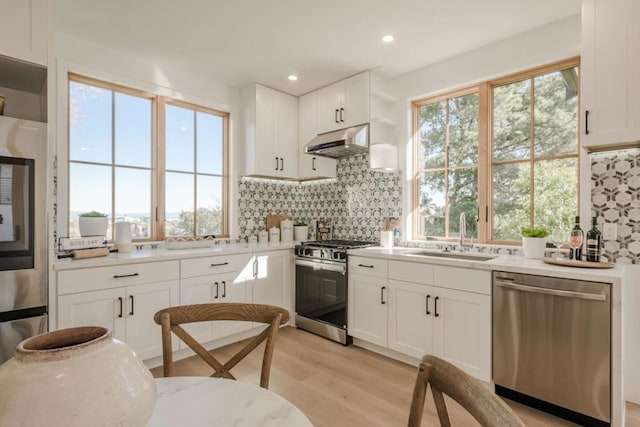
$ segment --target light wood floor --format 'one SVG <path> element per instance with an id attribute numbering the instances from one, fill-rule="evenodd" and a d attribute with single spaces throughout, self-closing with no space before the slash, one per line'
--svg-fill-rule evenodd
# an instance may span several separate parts
<path id="1" fill-rule="evenodd" d="M 315 335 L 289 327 L 280 329 L 275 349 L 270 379 L 270 389 L 293 403 L 311 420 L 315 427 L 383 427 L 406 426 L 412 391 L 416 373 L 416 368 L 354 346 L 345 347 Z M 527 426 L 533 427 L 554 426 L 572 426 L 573 424 L 514 402 L 508 401 Z M 237 379 L 258 384 L 262 351 L 262 345 L 231 371 Z M 196 356 L 176 362 L 175 368 L 176 375 L 209 376 L 212 370 L 199 358 Z M 447 399 L 452 425 L 457 426 L 478 426 L 477 422 L 453 401 Z M 424 426 L 438 425 L 432 396 L 429 391 L 423 421 Z M 640 406 L 627 404 L 627 426 L 640 426 Z M 213 351 L 214 355 L 224 362 L 240 345 L 234 344 Z M 162 370 L 160 366 L 151 371 L 156 377 L 162 376 Z"/>

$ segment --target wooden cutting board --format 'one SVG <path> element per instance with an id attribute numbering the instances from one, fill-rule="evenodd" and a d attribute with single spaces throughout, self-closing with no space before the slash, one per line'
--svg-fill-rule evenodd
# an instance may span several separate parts
<path id="1" fill-rule="evenodd" d="M 550 258 L 543 258 L 543 262 L 549 264 L 565 266 L 571 267 L 588 268 L 601 268 L 599 269 L 614 268 L 615 264 L 608 262 L 593 262 L 578 260 L 561 260 Z"/>
<path id="2" fill-rule="evenodd" d="M 280 228 L 280 222 L 283 220 L 290 219 L 290 216 L 286 214 L 276 214 L 272 215 L 268 215 L 266 218 L 266 229 L 269 230 L 273 227 Z"/>

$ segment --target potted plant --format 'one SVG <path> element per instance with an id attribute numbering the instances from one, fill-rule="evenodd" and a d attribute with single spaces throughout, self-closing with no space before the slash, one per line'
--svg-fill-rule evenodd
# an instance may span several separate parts
<path id="1" fill-rule="evenodd" d="M 108 218 L 106 214 L 96 211 L 90 211 L 79 215 L 79 229 L 80 235 L 84 237 L 89 236 L 106 236 L 108 224 Z"/>
<path id="2" fill-rule="evenodd" d="M 546 238 L 549 233 L 545 228 L 540 227 L 540 228 L 533 227 L 531 228 L 521 228 L 523 239 L 523 250 L 525 258 L 540 259 L 544 257 L 546 245 Z"/>
<path id="3" fill-rule="evenodd" d="M 296 241 L 303 242 L 307 240 L 308 236 L 309 229 L 307 224 L 303 221 L 297 221 L 294 225 L 294 240 Z"/>

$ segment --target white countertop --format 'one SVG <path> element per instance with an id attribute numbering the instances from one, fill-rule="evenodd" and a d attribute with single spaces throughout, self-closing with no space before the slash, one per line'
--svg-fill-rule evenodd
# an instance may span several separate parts
<path id="1" fill-rule="evenodd" d="M 402 247 L 385 248 L 381 247 L 369 247 L 349 250 L 349 255 L 413 262 L 425 263 L 483 270 L 492 270 L 541 275 L 581 280 L 596 281 L 611 283 L 619 283 L 623 275 L 624 265 L 617 265 L 613 268 L 607 269 L 583 268 L 569 267 L 547 264 L 538 259 L 530 259 L 517 255 L 498 255 L 493 259 L 486 261 L 452 259 L 454 258 L 434 258 L 412 255 L 418 252 L 428 251 L 426 249 Z M 477 255 L 473 252 L 466 252 L 462 254 Z"/>
<path id="2" fill-rule="evenodd" d="M 132 264 L 144 262 L 152 262 L 225 255 L 247 253 L 257 253 L 262 252 L 293 249 L 297 242 L 290 242 L 288 243 L 238 243 L 220 244 L 205 248 L 181 249 L 171 250 L 163 248 L 135 250 L 129 253 L 110 253 L 108 256 L 75 260 L 68 258 L 58 260 L 54 264 L 54 270 L 58 271 L 82 268 L 100 267 L 104 266 Z"/>

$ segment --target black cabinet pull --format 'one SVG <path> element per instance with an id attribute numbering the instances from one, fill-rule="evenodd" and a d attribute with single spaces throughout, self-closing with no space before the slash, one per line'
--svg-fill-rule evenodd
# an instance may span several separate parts
<path id="1" fill-rule="evenodd" d="M 588 124 L 589 114 L 590 114 L 589 110 L 585 110 L 585 134 L 588 135 L 590 134 Z"/>
<path id="2" fill-rule="evenodd" d="M 426 295 L 426 315 L 430 315 L 432 313 L 429 310 L 429 303 L 430 295 Z"/>
<path id="3" fill-rule="evenodd" d="M 226 281 L 222 281 L 223 289 L 222 298 L 225 298 L 226 296 Z"/>
<path id="4" fill-rule="evenodd" d="M 381 304 L 386 304 L 386 301 L 384 299 L 384 291 L 386 288 L 386 286 L 382 286 L 384 287 L 381 287 Z"/>
<path id="5" fill-rule="evenodd" d="M 119 303 L 119 311 L 118 318 L 122 318 L 123 316 L 123 299 L 122 297 L 118 297 Z"/>
<path id="6" fill-rule="evenodd" d="M 335 117 L 335 122 L 338 123 L 339 123 L 338 116 L 339 111 L 337 108 L 335 111 L 334 119 Z"/>
<path id="7" fill-rule="evenodd" d="M 275 170 L 277 171 L 279 168 L 279 162 L 278 157 L 275 157 Z"/>
<path id="8" fill-rule="evenodd" d="M 222 266 L 230 264 L 228 262 L 224 262 L 222 263 L 214 263 L 210 264 L 211 267 Z"/>
<path id="9" fill-rule="evenodd" d="M 373 267 L 375 266 L 371 265 L 358 264 L 359 267 L 370 268 L 375 268 Z"/>
<path id="10" fill-rule="evenodd" d="M 340 122 L 344 122 L 343 116 L 344 108 L 340 108 Z"/>
<path id="11" fill-rule="evenodd" d="M 280 158 L 281 165 L 280 167 L 280 171 L 283 171 L 284 169 L 284 158 Z"/>
<path id="12" fill-rule="evenodd" d="M 134 296 L 132 295 L 129 296 L 131 303 L 131 310 L 129 314 L 130 315 L 134 315 Z"/>
<path id="13" fill-rule="evenodd" d="M 216 289 L 216 293 L 214 299 L 218 299 L 219 297 L 219 284 L 218 282 L 214 282 Z"/>
<path id="14" fill-rule="evenodd" d="M 434 302 L 434 315 L 435 317 L 439 317 L 439 314 L 437 310 L 437 304 L 439 297 L 436 296 Z"/>
<path id="15" fill-rule="evenodd" d="M 114 275 L 113 277 L 114 279 L 130 277 L 135 277 L 140 275 L 137 273 L 132 273 L 134 274 L 120 275 Z"/>
<path id="16" fill-rule="evenodd" d="M 315 167 L 316 157 L 313 157 L 312 160 L 312 170 L 315 171 L 316 171 L 316 165 Z"/>

